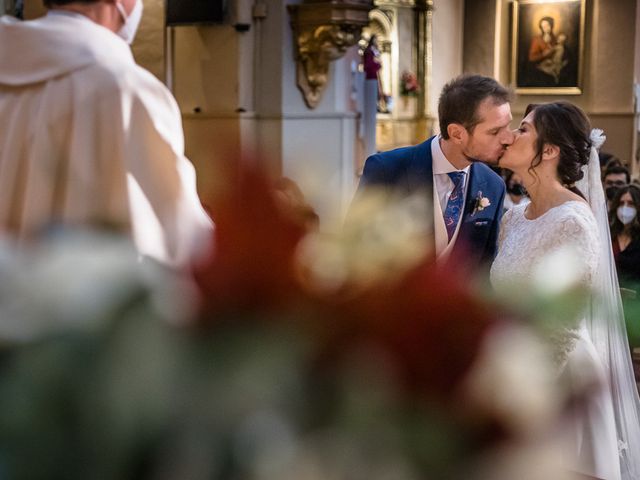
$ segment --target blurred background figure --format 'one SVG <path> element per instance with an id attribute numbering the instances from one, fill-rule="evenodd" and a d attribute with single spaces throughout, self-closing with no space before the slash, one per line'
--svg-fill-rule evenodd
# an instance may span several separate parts
<path id="1" fill-rule="evenodd" d="M 640 208 L 640 187 L 632 184 L 618 188 L 611 202 L 611 206 L 609 215 L 613 248 L 620 284 L 625 287 L 630 287 L 640 283 L 640 223 L 638 219 L 638 212 Z"/>
<path id="2" fill-rule="evenodd" d="M 363 53 L 363 66 L 365 74 L 365 95 L 363 116 L 365 135 L 365 158 L 376 152 L 376 116 L 380 99 L 383 94 L 379 72 L 382 66 L 381 61 L 381 57 L 377 41 L 377 36 L 372 34 L 366 47 Z"/>
<path id="3" fill-rule="evenodd" d="M 316 231 L 319 227 L 319 217 L 313 208 L 307 201 L 301 189 L 294 181 L 287 177 L 281 177 L 275 181 L 275 188 L 276 200 L 279 207 L 297 224 L 304 227 L 308 231 Z"/>
<path id="4" fill-rule="evenodd" d="M 372 34 L 369 40 L 368 44 L 363 53 L 363 57 L 365 76 L 366 80 L 376 80 L 376 82 L 379 86 L 379 77 L 378 73 L 382 66 L 381 61 L 381 56 L 376 35 Z M 382 96 L 382 90 L 378 88 L 378 94 Z"/>
<path id="5" fill-rule="evenodd" d="M 507 194 L 504 201 L 503 207 L 504 211 L 521 204 L 524 205 L 530 202 L 530 201 L 525 188 L 522 182 L 522 178 L 517 174 L 509 170 L 504 170 L 504 176 L 507 189 Z"/>
<path id="6" fill-rule="evenodd" d="M 376 34 L 372 34 L 368 44 L 363 53 L 365 76 L 366 80 L 376 80 L 377 89 L 376 100 L 376 106 L 377 112 L 390 113 L 392 109 L 392 98 L 390 94 L 385 93 L 382 80 L 380 73 L 382 66 L 382 61 L 379 42 Z"/>
<path id="7" fill-rule="evenodd" d="M 629 184 L 630 182 L 630 175 L 628 169 L 624 166 L 614 163 L 606 167 L 603 177 L 603 185 L 610 208 L 611 206 L 611 202 L 619 189 Z"/>
<path id="8" fill-rule="evenodd" d="M 636 381 L 640 387 L 640 370 L 638 362 L 640 358 L 640 224 L 637 213 L 640 209 L 640 185 L 633 183 L 619 189 L 611 202 L 611 207 L 609 213 L 612 243 L 619 283 L 621 288 L 627 330 L 635 368 Z"/>
<path id="9" fill-rule="evenodd" d="M 15 18 L 24 19 L 24 0 L 16 0 L 15 2 L 14 9 Z"/>
<path id="10" fill-rule="evenodd" d="M 602 175 L 608 167 L 616 165 L 622 166 L 622 163 L 619 158 L 612 154 L 607 152 L 599 152 L 599 158 Z"/>

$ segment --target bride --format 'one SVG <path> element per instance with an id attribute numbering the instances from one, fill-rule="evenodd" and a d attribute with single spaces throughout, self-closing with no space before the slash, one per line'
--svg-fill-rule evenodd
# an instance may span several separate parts
<path id="1" fill-rule="evenodd" d="M 530 105 L 511 145 L 500 160 L 500 166 L 513 171 L 522 177 L 531 199 L 529 205 L 517 206 L 505 213 L 500 234 L 498 254 L 491 268 L 491 281 L 497 289 L 517 280 L 527 279 L 544 256 L 560 248 L 573 248 L 585 265 L 583 280 L 592 292 L 585 316 L 568 326 L 559 327 L 557 338 L 553 340 L 560 379 L 565 384 L 577 387 L 589 380 L 599 387 L 584 405 L 572 412 L 568 433 L 570 437 L 565 454 L 567 469 L 605 480 L 640 479 L 640 405 L 630 360 L 618 285 L 611 250 L 604 193 L 600 182 L 597 149 L 604 140 L 600 130 L 591 131 L 587 117 L 579 108 L 566 101 L 539 105 Z"/>

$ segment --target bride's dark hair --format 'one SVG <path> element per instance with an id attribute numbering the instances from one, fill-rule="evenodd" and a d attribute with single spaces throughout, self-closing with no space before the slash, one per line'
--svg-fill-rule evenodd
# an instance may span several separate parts
<path id="1" fill-rule="evenodd" d="M 584 195 L 573 185 L 583 178 L 582 166 L 587 165 L 589 161 L 591 145 L 590 135 L 591 127 L 589 120 L 584 112 L 578 107 L 566 101 L 560 101 L 545 104 L 531 104 L 526 108 L 525 116 L 534 111 L 533 124 L 537 134 L 537 139 L 535 148 L 536 154 L 532 162 L 530 170 L 540 164 L 542 157 L 542 152 L 545 144 L 557 145 L 560 150 L 560 157 L 557 170 L 558 177 L 562 184 L 575 193 L 584 198 Z"/>

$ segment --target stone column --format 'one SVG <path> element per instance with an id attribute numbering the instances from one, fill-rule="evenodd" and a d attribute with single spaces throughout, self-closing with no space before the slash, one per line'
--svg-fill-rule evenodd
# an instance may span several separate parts
<path id="1" fill-rule="evenodd" d="M 418 133 L 416 141 L 422 140 L 430 135 L 432 120 L 430 116 L 429 93 L 431 89 L 432 69 L 432 29 L 433 7 L 433 0 L 416 0 L 414 9 L 415 15 L 415 29 L 417 77 L 421 88 L 418 97 L 417 114 L 418 126 L 417 131 Z"/>

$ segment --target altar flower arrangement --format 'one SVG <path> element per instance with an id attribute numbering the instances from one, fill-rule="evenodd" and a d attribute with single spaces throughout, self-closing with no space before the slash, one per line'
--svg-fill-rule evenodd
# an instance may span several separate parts
<path id="1" fill-rule="evenodd" d="M 551 428 L 561 413 L 562 394 L 545 363 L 544 349 L 534 334 L 477 291 L 467 274 L 452 264 L 439 266 L 433 258 L 421 200 L 384 197 L 382 192 L 361 200 L 344 230 L 310 230 L 278 197 L 268 176 L 252 167 L 229 172 L 228 189 L 209 204 L 216 220 L 215 249 L 186 276 L 129 260 L 136 256 L 128 243 L 110 235 L 56 237 L 22 258 L 0 247 L 0 311 L 14 319 L 0 327 L 0 472 L 8 478 L 51 479 L 312 479 L 530 479 L 565 478 L 556 458 Z"/>

